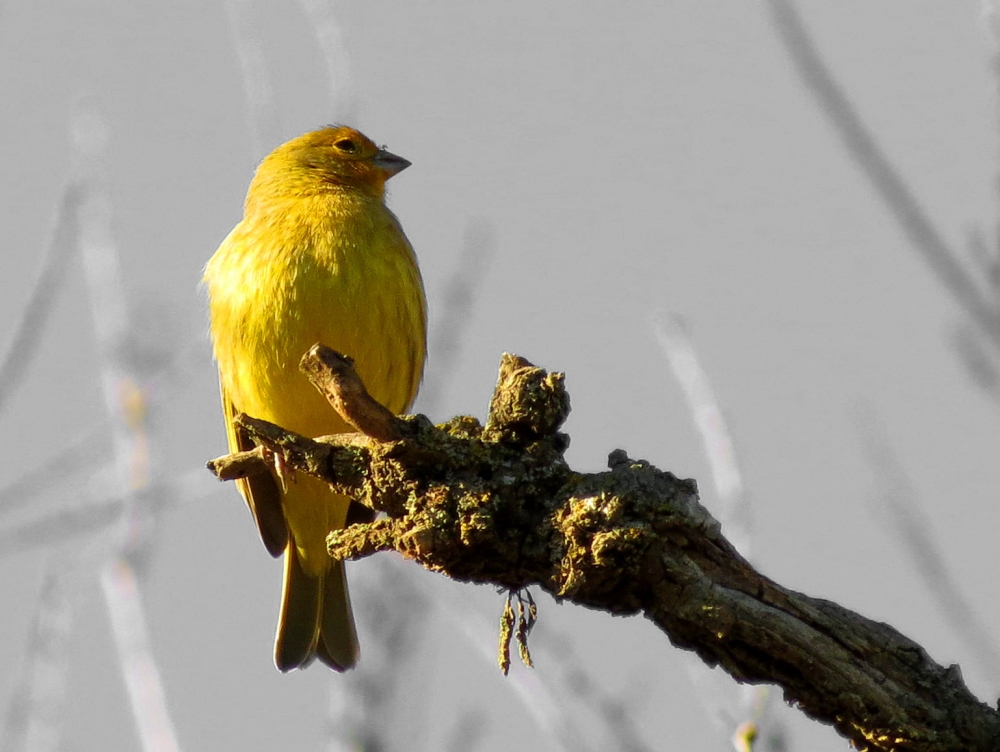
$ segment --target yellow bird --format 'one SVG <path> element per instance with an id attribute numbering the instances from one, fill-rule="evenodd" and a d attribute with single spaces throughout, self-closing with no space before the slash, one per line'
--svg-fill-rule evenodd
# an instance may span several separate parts
<path id="1" fill-rule="evenodd" d="M 397 414 L 410 407 L 421 379 L 425 357 L 426 308 L 423 287 L 414 252 L 394 214 L 384 205 L 384 183 L 411 163 L 381 148 L 353 128 L 332 126 L 299 136 L 274 150 L 259 165 L 246 197 L 244 216 L 208 262 L 203 278 L 208 290 L 212 334 L 230 450 L 250 449 L 253 443 L 234 426 L 233 417 L 240 411 L 310 437 L 350 430 L 298 369 L 299 359 L 317 341 L 353 357 L 357 371 L 373 397 Z M 280 671 L 307 666 L 315 656 L 338 672 L 353 667 L 360 653 L 342 563 L 328 558 L 325 540 L 329 531 L 347 525 L 350 499 L 333 493 L 323 481 L 301 474 L 283 480 L 273 473 L 236 482 L 251 511 L 265 546 L 274 557 L 284 553 L 284 581 L 273 660 Z"/>

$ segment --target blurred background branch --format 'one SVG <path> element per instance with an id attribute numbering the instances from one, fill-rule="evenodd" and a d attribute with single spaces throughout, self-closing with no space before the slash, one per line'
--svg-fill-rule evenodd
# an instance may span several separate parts
<path id="1" fill-rule="evenodd" d="M 889 159 L 820 55 L 794 3 L 789 0 L 766 0 L 776 31 L 803 82 L 844 144 L 849 155 L 868 180 L 911 244 L 935 275 L 995 349 L 1000 352 L 1000 301 L 987 295 L 984 289 L 969 272 L 954 250 L 950 248 L 909 186 Z"/>

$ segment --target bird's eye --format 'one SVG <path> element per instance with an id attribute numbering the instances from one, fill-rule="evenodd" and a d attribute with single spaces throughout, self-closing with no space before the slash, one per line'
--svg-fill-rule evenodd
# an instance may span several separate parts
<path id="1" fill-rule="evenodd" d="M 340 139 L 333 144 L 340 150 L 349 153 L 353 153 L 357 150 L 357 146 L 353 140 L 349 139 Z"/>

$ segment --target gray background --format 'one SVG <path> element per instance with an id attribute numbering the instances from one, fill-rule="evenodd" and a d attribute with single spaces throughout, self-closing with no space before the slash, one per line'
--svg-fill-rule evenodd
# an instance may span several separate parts
<path id="1" fill-rule="evenodd" d="M 390 184 L 389 201 L 417 251 L 431 304 L 431 327 L 441 327 L 441 297 L 472 237 L 485 237 L 494 249 L 465 320 L 459 360 L 441 380 L 432 419 L 466 412 L 483 418 L 501 351 L 513 351 L 566 376 L 572 400 L 570 464 L 597 472 L 616 446 L 699 483 L 710 508 L 715 496 L 698 434 L 656 339 L 654 318 L 660 311 L 680 313 L 731 422 L 752 504 L 754 561 L 776 581 L 891 623 L 944 663 L 960 662 L 971 688 L 989 703 L 999 690 L 995 669 L 975 664 L 929 595 L 878 497 L 879 475 L 866 454 L 858 414 L 877 421 L 907 474 L 948 565 L 987 626 L 1000 624 L 994 573 L 999 425 L 995 402 L 975 386 L 952 343 L 964 315 L 910 247 L 794 72 L 764 4 L 727 0 L 664 3 L 532 2 L 330 2 L 342 43 L 337 89 L 332 95 L 323 56 L 300 4 L 261 0 L 248 15 L 268 67 L 277 110 L 276 140 L 256 144 L 225 4 L 198 1 L 53 3 L 0 2 L 0 343 L 7 343 L 30 292 L 71 162 L 69 123 L 75 101 L 90 94 L 108 122 L 110 191 L 128 298 L 142 334 L 170 353 L 190 348 L 193 366 L 174 382 L 151 384 L 166 395 L 152 425 L 157 473 L 179 476 L 225 450 L 200 277 L 204 263 L 240 216 L 244 191 L 263 149 L 335 119 L 351 123 L 414 164 Z M 185 749 L 317 749 L 321 744 L 329 678 L 321 667 L 285 676 L 274 671 L 270 655 L 281 568 L 264 553 L 235 489 L 219 486 L 209 498 L 173 508 L 157 528 L 144 588 L 148 622 L 179 740 Z M 818 46 L 883 146 L 948 240 L 961 247 L 974 226 L 991 236 L 996 218 L 997 118 L 991 44 L 976 2 L 799 2 Z M 384 719 L 397 749 L 443 749 L 461 718 L 484 730 L 480 749 L 551 749 L 552 743 L 492 664 L 495 636 L 491 621 L 478 634 L 439 610 L 413 640 L 414 657 L 395 674 L 395 710 Z M 540 598 L 542 628 L 569 635 L 592 680 L 629 704 L 638 734 L 652 749 L 726 749 L 726 741 L 690 684 L 691 661 L 643 619 L 617 619 Z M 0 419 L 1 487 L 104 415 L 85 287 L 75 258 L 29 375 Z M 63 748 L 93 750 L 138 749 L 96 576 L 79 577 Z M 57 536 L 60 543 L 0 558 L 0 698 L 10 700 L 46 560 L 90 540 Z M 418 576 L 432 596 L 492 621 L 501 611 L 499 594 Z M 845 750 L 839 736 L 790 712 L 779 712 L 794 749 Z M 81 480 L 51 492 L 48 503 L 68 503 L 85 488 Z M 538 656 L 531 682 L 547 683 L 557 661 Z M 66 567 L 97 567 L 63 553 Z"/>

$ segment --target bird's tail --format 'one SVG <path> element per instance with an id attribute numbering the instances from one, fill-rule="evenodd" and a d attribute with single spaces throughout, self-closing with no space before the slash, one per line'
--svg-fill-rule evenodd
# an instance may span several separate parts
<path id="1" fill-rule="evenodd" d="M 351 608 L 343 562 L 334 561 L 328 571 L 315 577 L 305 573 L 294 541 L 290 540 L 286 548 L 282 601 L 276 636 L 274 659 L 278 670 L 285 671 L 305 667 L 316 657 L 335 670 L 344 671 L 353 667 L 358 661 L 359 646 Z"/>
<path id="2" fill-rule="evenodd" d="M 345 570 L 344 562 L 335 560 L 324 578 L 322 613 L 319 637 L 316 650 L 317 657 L 325 664 L 337 671 L 343 671 L 353 668 L 359 659 L 360 650 L 350 600 Z"/>

